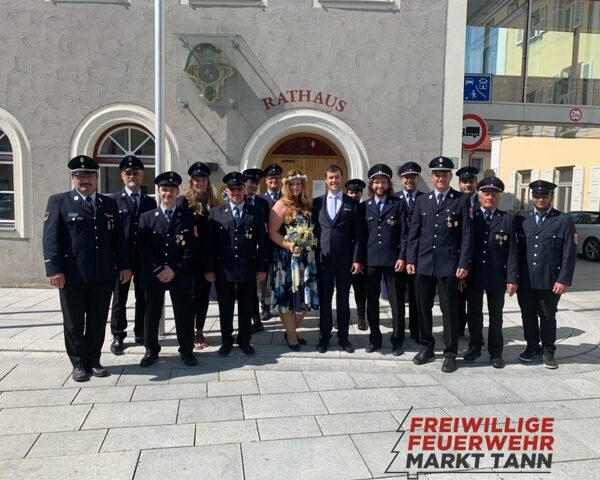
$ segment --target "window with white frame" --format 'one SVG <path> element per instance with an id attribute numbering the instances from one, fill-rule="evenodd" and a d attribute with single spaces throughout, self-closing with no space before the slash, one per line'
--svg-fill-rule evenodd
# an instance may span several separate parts
<path id="1" fill-rule="evenodd" d="M 360 9 L 373 9 L 396 10 L 400 9 L 400 0 L 313 0 L 314 7 L 333 8 Z"/>
<path id="2" fill-rule="evenodd" d="M 528 208 L 531 198 L 530 190 L 528 186 L 531 182 L 531 169 L 526 171 L 521 171 L 517 172 L 517 190 L 516 188 L 517 201 L 516 210 L 524 210 Z"/>
<path id="3" fill-rule="evenodd" d="M 180 0 L 180 5 L 188 5 L 194 7 L 201 7 L 205 6 L 212 7 L 225 6 L 242 7 L 246 6 L 251 7 L 266 7 L 268 3 L 268 0 Z"/>
<path id="4" fill-rule="evenodd" d="M 58 4 L 65 3 L 65 4 L 69 3 L 102 4 L 112 4 L 129 5 L 131 4 L 130 0 L 44 0 L 45 2 L 50 3 Z"/>
<path id="5" fill-rule="evenodd" d="M 554 202 L 554 207 L 563 212 L 569 212 L 571 208 L 571 203 L 573 184 L 573 167 L 567 167 L 563 168 L 556 169 L 555 177 L 557 181 L 557 187 Z"/>
<path id="6" fill-rule="evenodd" d="M 15 204 L 14 171 L 13 150 L 9 139 L 5 132 L 0 129 L 0 228 L 11 229 L 15 228 Z"/>

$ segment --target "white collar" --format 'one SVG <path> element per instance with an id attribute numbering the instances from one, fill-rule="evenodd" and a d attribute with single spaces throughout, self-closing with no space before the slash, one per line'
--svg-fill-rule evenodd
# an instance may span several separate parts
<path id="1" fill-rule="evenodd" d="M 235 208 L 237 208 L 241 211 L 239 212 L 243 212 L 244 207 L 245 203 L 245 202 L 240 203 L 242 204 L 236 205 L 231 202 L 230 203 L 230 207 L 233 212 L 234 207 Z"/>
<path id="2" fill-rule="evenodd" d="M 341 191 L 336 194 L 331 193 L 333 192 L 328 192 L 328 197 L 329 199 L 333 199 L 334 197 L 339 199 L 340 201 L 343 197 L 343 192 Z"/>

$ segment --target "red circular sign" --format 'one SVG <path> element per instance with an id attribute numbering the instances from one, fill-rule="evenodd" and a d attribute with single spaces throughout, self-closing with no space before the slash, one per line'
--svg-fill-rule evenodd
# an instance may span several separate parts
<path id="1" fill-rule="evenodd" d="M 469 113 L 463 115 L 462 140 L 463 149 L 472 150 L 476 149 L 484 143 L 487 137 L 488 133 L 487 125 L 484 119 L 478 115 Z"/>
<path id="2" fill-rule="evenodd" d="M 569 113 L 569 117 L 572 122 L 580 122 L 583 118 L 583 111 L 579 107 L 575 107 L 571 109 Z"/>

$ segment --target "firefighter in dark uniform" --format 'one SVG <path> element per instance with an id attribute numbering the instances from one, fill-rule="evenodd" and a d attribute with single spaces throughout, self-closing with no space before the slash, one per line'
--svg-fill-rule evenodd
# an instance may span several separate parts
<path id="1" fill-rule="evenodd" d="M 107 376 L 108 372 L 100 363 L 101 350 L 104 340 L 111 294 L 117 277 L 123 285 L 131 280 L 131 265 L 127 243 L 122 229 L 117 206 L 112 198 L 97 193 L 98 174 L 99 166 L 96 161 L 83 154 L 70 160 L 67 165 L 71 172 L 74 189 L 69 192 L 53 195 L 49 198 L 44 220 L 43 245 L 46 274 L 52 286 L 59 288 L 59 297 L 63 316 L 66 351 L 73 366 L 72 377 L 76 382 L 88 381 L 90 375 L 101 377 Z"/>
<path id="2" fill-rule="evenodd" d="M 478 168 L 471 166 L 465 166 L 456 171 L 456 175 L 459 181 L 459 188 L 462 193 L 469 198 L 471 213 L 472 219 L 475 212 L 480 208 L 477 190 L 477 176 L 480 172 Z M 465 328 L 467 324 L 467 319 L 468 285 L 464 282 L 459 283 L 459 291 L 457 301 L 457 312 L 459 323 L 459 337 L 465 336 Z"/>
<path id="3" fill-rule="evenodd" d="M 481 349 L 483 345 L 483 294 L 486 293 L 489 316 L 488 341 L 488 350 L 492 367 L 503 368 L 505 364 L 502 357 L 503 345 L 502 322 L 506 290 L 511 297 L 517 291 L 518 275 L 518 250 L 515 217 L 497 208 L 501 194 L 504 190 L 504 184 L 498 177 L 490 176 L 480 181 L 477 188 L 479 195 L 478 203 L 480 207 L 474 212 L 473 226 L 474 230 L 474 248 L 472 269 L 466 279 L 467 286 L 468 322 L 470 337 L 469 347 L 464 356 L 464 361 L 472 361 L 481 355 Z"/>
<path id="4" fill-rule="evenodd" d="M 399 357 L 403 352 L 405 322 L 399 313 L 401 300 L 398 295 L 396 274 L 405 268 L 404 260 L 407 224 L 405 203 L 394 195 L 391 180 L 393 172 L 386 164 L 376 164 L 368 170 L 370 198 L 361 204 L 361 216 L 364 220 L 364 230 L 363 235 L 366 254 L 367 315 L 370 331 L 369 339 L 370 343 L 366 349 L 367 353 L 375 352 L 382 347 L 382 336 L 380 328 L 379 298 L 381 291 L 381 280 L 385 282 L 392 314 L 392 354 Z"/>
<path id="5" fill-rule="evenodd" d="M 358 322 L 357 325 L 357 329 L 364 331 L 368 329 L 365 319 L 366 317 L 366 302 L 367 298 L 366 285 L 366 278 L 364 272 L 352 276 L 352 286 L 354 293 L 354 297 L 357 309 Z M 359 179 L 350 179 L 345 185 L 347 195 L 360 203 L 363 195 L 363 191 L 366 187 L 366 183 Z"/>
<path id="6" fill-rule="evenodd" d="M 156 201 L 142 191 L 141 187 L 144 177 L 144 165 L 135 155 L 127 155 L 120 163 L 121 177 L 125 188 L 120 192 L 111 195 L 117 204 L 124 233 L 128 243 L 133 270 L 133 275 L 135 299 L 134 327 L 135 343 L 143 344 L 143 339 L 145 308 L 144 292 L 140 282 L 141 262 L 137 245 L 137 235 L 140 215 L 145 212 L 156 208 Z M 124 341 L 126 337 L 127 319 L 126 313 L 130 282 L 122 284 L 117 280 L 113 292 L 111 323 L 111 331 L 113 338 L 110 349 L 113 354 L 119 355 L 124 353 Z"/>
<path id="7" fill-rule="evenodd" d="M 398 173 L 403 189 L 396 193 L 397 197 L 405 202 L 407 215 L 406 217 L 407 227 L 409 227 L 412 213 L 416 199 L 423 194 L 418 188 L 420 176 L 422 170 L 420 165 L 415 162 L 409 161 L 398 167 Z M 418 343 L 420 343 L 419 336 L 418 313 L 415 288 L 415 279 L 414 275 L 408 275 L 406 269 L 401 272 L 397 273 L 397 282 L 398 294 L 400 301 L 400 316 L 405 319 L 406 315 L 405 306 L 406 292 L 408 289 L 409 317 L 408 325 L 411 338 Z"/>
<path id="8" fill-rule="evenodd" d="M 268 267 L 267 244 L 267 235 L 263 213 L 259 208 L 250 205 L 245 200 L 245 185 L 247 178 L 241 172 L 232 172 L 224 176 L 223 181 L 227 186 L 229 203 L 211 210 L 208 223 L 208 233 L 209 237 L 206 272 L 206 279 L 211 282 L 215 282 L 218 299 L 222 344 L 218 351 L 220 355 L 228 355 L 236 342 L 245 355 L 254 355 L 255 351 L 250 343 L 251 335 L 251 313 L 257 293 L 256 288 L 257 283 L 266 280 Z M 238 303 L 238 329 L 237 340 L 233 336 L 233 317 L 236 298 Z"/>
<path id="9" fill-rule="evenodd" d="M 444 357 L 442 372 L 453 372 L 456 368 L 456 357 L 458 349 L 458 324 L 456 300 L 459 280 L 465 278 L 471 268 L 473 241 L 472 223 L 468 198 L 450 187 L 453 164 L 452 160 L 443 156 L 434 158 L 429 164 L 432 172 L 431 178 L 434 188 L 430 193 L 419 197 L 416 201 L 412 215 L 407 246 L 406 261 L 408 274 L 416 274 L 415 284 L 417 295 L 420 335 L 423 347 L 413 360 L 415 364 L 420 365 L 434 358 L 435 341 L 432 332 L 432 309 L 437 287 L 440 306 L 443 316 Z"/>
<path id="10" fill-rule="evenodd" d="M 146 301 L 146 311 L 144 329 L 144 344 L 146 351 L 140 362 L 140 367 L 148 367 L 155 362 L 161 349 L 158 339 L 159 322 L 163 312 L 165 293 L 168 289 L 172 302 L 180 357 L 185 365 L 193 366 L 198 363 L 193 353 L 194 343 L 194 314 L 192 298 L 193 278 L 192 270 L 198 232 L 195 217 L 189 209 L 183 209 L 176 204 L 182 179 L 180 175 L 172 171 L 167 171 L 155 177 L 154 182 L 157 186 L 159 202 L 159 207 L 141 215 L 138 236 L 140 254 L 142 261 L 142 285 L 144 289 Z"/>
<path id="11" fill-rule="evenodd" d="M 552 207 L 553 195 L 556 185 L 548 181 L 538 180 L 529 184 L 532 194 L 533 209 L 517 216 L 518 226 L 519 258 L 519 286 L 517 294 L 522 316 L 524 335 L 527 346 L 525 351 L 519 355 L 519 360 L 524 363 L 531 363 L 541 358 L 545 367 L 551 369 L 559 368 L 555 359 L 556 323 L 556 311 L 561 295 L 566 292 L 572 281 L 576 259 L 576 234 L 573 219 Z"/>
<path id="12" fill-rule="evenodd" d="M 267 187 L 267 191 L 262 195 L 269 203 L 269 207 L 272 208 L 276 201 L 281 198 L 281 178 L 283 171 L 282 167 L 276 164 L 271 164 L 265 168 L 263 172 L 265 179 L 265 183 Z"/>

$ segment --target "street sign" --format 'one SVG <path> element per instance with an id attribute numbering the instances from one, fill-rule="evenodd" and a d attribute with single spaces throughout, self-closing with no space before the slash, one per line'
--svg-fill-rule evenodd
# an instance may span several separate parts
<path id="1" fill-rule="evenodd" d="M 491 103 L 492 99 L 492 75 L 471 75 L 467 74 L 464 78 L 464 102 L 470 102 Z"/>
<path id="2" fill-rule="evenodd" d="M 580 122 L 583 118 L 583 111 L 580 107 L 575 107 L 570 110 L 569 115 L 571 122 Z"/>
<path id="3" fill-rule="evenodd" d="M 475 114 L 468 113 L 463 115 L 462 140 L 463 148 L 467 150 L 474 150 L 484 143 L 487 137 L 488 131 L 487 125 L 484 119 Z"/>

